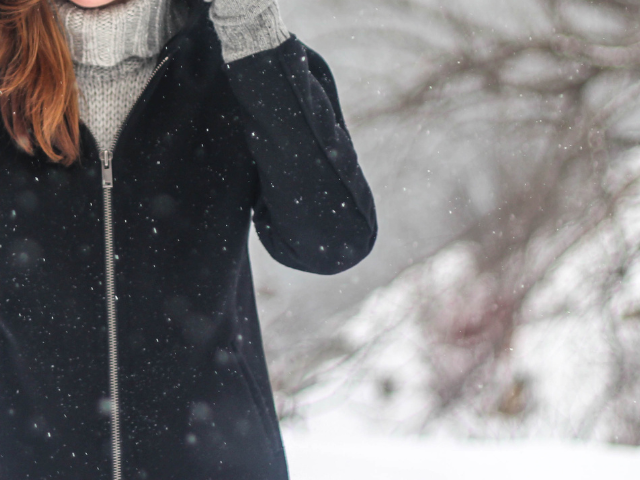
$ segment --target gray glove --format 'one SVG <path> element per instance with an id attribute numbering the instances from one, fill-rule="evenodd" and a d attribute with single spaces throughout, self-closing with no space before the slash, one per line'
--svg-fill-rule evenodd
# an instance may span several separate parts
<path id="1" fill-rule="evenodd" d="M 290 37 L 280 15 L 277 0 L 213 0 L 210 10 L 210 16 L 221 42 L 224 61 L 228 63 L 259 52 L 277 47 Z"/>

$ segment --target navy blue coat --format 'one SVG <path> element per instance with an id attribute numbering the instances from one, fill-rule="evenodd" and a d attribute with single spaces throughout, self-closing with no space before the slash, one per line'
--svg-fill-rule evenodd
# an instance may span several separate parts
<path id="1" fill-rule="evenodd" d="M 330 70 L 321 57 L 293 36 L 279 47 L 224 65 L 219 42 L 208 16 L 209 3 L 193 0 L 190 17 L 181 31 L 164 46 L 159 59 L 167 57 L 129 115 L 113 152 L 113 207 L 121 459 L 123 480 L 285 480 L 287 471 L 259 330 L 247 245 L 251 219 L 265 248 L 276 260 L 295 269 L 321 274 L 334 274 L 350 268 L 369 254 L 377 234 L 374 204 L 343 119 Z M 0 480 L 105 480 L 113 478 L 113 464 L 105 298 L 105 249 L 101 166 L 94 138 L 82 124 L 82 161 L 68 168 L 50 162 L 42 153 L 32 157 L 16 149 L 3 128 L 0 132 Z"/>

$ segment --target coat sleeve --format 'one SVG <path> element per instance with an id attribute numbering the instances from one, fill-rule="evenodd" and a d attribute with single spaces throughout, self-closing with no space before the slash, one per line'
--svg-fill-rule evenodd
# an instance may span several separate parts
<path id="1" fill-rule="evenodd" d="M 334 274 L 352 267 L 369 254 L 376 240 L 377 226 L 373 196 L 358 163 L 355 150 L 343 118 L 333 77 L 324 60 L 293 35 L 278 47 L 228 63 L 224 67 L 233 91 L 243 110 L 246 138 L 258 172 L 260 190 L 255 200 L 253 219 L 259 238 L 272 257 L 283 264 L 296 269 L 319 274 Z"/>

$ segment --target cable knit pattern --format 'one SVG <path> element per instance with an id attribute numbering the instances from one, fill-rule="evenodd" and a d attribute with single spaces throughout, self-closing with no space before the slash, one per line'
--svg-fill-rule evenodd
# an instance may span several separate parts
<path id="1" fill-rule="evenodd" d="M 66 0 L 56 0 L 61 21 L 66 26 L 68 41 L 73 59 L 80 64 L 108 67 L 113 66 L 130 57 L 148 58 L 158 53 L 168 38 L 169 32 L 168 0 L 129 0 L 125 2 L 100 8 L 83 9 Z"/>
<path id="2" fill-rule="evenodd" d="M 286 28 L 280 14 L 277 2 L 273 0 L 214 0 L 210 10 L 210 16 L 221 42 L 224 61 L 228 63 L 259 52 L 277 47 L 289 38 L 290 34 Z"/>

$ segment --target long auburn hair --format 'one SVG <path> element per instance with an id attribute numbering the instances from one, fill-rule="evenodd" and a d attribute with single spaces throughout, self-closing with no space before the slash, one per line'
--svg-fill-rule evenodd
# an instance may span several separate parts
<path id="1" fill-rule="evenodd" d="M 0 0 L 0 111 L 6 131 L 20 148 L 33 156 L 38 147 L 53 161 L 69 166 L 78 159 L 80 146 L 78 94 L 71 56 L 64 31 L 58 19 L 57 13 L 49 0 Z"/>

